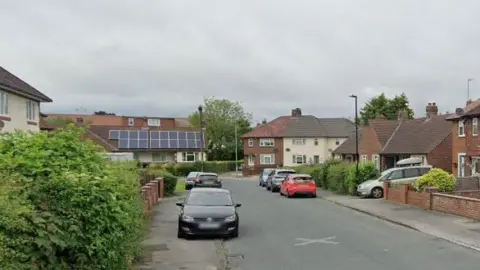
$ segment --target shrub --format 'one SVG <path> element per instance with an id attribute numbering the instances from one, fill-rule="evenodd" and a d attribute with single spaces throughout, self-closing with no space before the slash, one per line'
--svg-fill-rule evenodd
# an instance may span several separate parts
<path id="1" fill-rule="evenodd" d="M 329 166 L 328 171 L 328 189 L 342 194 L 346 194 L 347 192 L 347 188 L 345 178 L 346 180 L 349 169 L 350 164 L 345 162 L 340 162 L 340 163 Z"/>
<path id="2" fill-rule="evenodd" d="M 202 166 L 202 162 L 187 162 L 183 163 L 176 163 L 156 164 L 152 164 L 151 167 L 158 169 L 163 169 L 167 171 L 175 176 L 180 176 L 184 177 L 189 173 L 193 171 L 201 171 Z M 243 161 L 238 161 L 237 163 L 234 161 L 205 161 L 203 165 L 205 172 L 222 173 L 228 172 L 235 171 L 236 166 L 242 165 Z"/>
<path id="3" fill-rule="evenodd" d="M 128 269 L 130 263 L 140 250 L 140 244 L 144 237 L 145 231 L 143 208 L 139 190 L 138 171 L 136 164 L 126 162 L 109 162 L 99 154 L 96 146 L 90 141 L 82 139 L 86 130 L 72 126 L 50 133 L 31 133 L 19 132 L 2 134 L 0 141 L 0 173 L 0 207 L 2 211 L 0 218 L 0 269 Z"/>
<path id="4" fill-rule="evenodd" d="M 348 169 L 345 186 L 346 186 L 348 194 L 352 195 L 356 195 L 356 189 L 357 185 L 369 180 L 374 179 L 378 177 L 380 173 L 375 164 L 376 163 L 370 162 L 359 164 L 359 168 L 358 179 L 356 177 L 356 164 L 352 164 Z"/>
<path id="5" fill-rule="evenodd" d="M 435 168 L 432 169 L 426 174 L 421 177 L 416 181 L 414 185 L 417 190 L 422 191 L 426 187 L 433 187 L 437 188 L 441 192 L 451 192 L 455 189 L 456 181 L 455 177 L 451 174 L 441 169 Z"/>
<path id="6" fill-rule="evenodd" d="M 329 168 L 334 165 L 336 165 L 342 163 L 342 160 L 330 159 L 323 163 L 323 165 L 321 170 L 319 173 L 319 178 L 320 186 L 324 188 L 325 189 L 329 189 Z"/>
<path id="7" fill-rule="evenodd" d="M 153 167 L 148 167 L 150 168 L 146 171 L 149 173 L 153 174 L 157 177 L 162 177 L 164 181 L 164 186 L 165 196 L 170 196 L 174 194 L 176 186 L 178 181 L 178 177 L 177 177 L 168 171 L 164 169 L 161 169 Z"/>

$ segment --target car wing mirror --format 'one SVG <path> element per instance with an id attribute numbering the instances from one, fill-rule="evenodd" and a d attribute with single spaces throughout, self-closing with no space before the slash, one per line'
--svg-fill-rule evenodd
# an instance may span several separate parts
<path id="1" fill-rule="evenodd" d="M 180 207 L 183 207 L 184 205 L 185 204 L 181 202 L 177 202 L 176 205 Z"/>
<path id="2" fill-rule="evenodd" d="M 234 205 L 236 206 L 234 207 L 238 208 L 242 206 L 242 204 L 238 203 Z"/>

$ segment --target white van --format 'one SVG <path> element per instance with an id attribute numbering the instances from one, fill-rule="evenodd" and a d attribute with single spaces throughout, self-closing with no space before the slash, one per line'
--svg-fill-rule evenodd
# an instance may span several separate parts
<path id="1" fill-rule="evenodd" d="M 364 197 L 383 198 L 384 191 L 383 188 L 383 182 L 387 181 L 391 181 L 393 183 L 405 184 L 414 183 L 417 179 L 425 174 L 431 170 L 433 166 L 427 165 L 421 165 L 419 166 L 414 166 L 396 167 L 383 171 L 380 176 L 376 179 L 369 180 L 364 182 L 357 186 L 357 195 Z"/>

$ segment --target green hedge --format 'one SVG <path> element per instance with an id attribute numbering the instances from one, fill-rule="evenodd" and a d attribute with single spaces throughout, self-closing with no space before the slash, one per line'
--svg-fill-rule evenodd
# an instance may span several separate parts
<path id="1" fill-rule="evenodd" d="M 457 181 L 455 177 L 451 174 L 443 170 L 438 168 L 432 169 L 426 174 L 421 177 L 415 182 L 414 186 L 417 190 L 422 191 L 426 187 L 433 187 L 437 188 L 441 192 L 451 192 L 455 189 Z"/>
<path id="2" fill-rule="evenodd" d="M 158 168 L 151 166 L 153 167 L 149 167 L 146 169 L 146 173 L 155 175 L 157 177 L 162 177 L 164 181 L 164 184 L 165 196 L 170 196 L 174 195 L 175 189 L 178 181 L 178 177 L 166 170 L 161 168 L 156 167 Z"/>
<path id="3" fill-rule="evenodd" d="M 130 162 L 109 162 L 98 153 L 98 149 L 92 142 L 83 140 L 85 130 L 72 126 L 65 129 L 61 129 L 52 133 L 28 133 L 20 132 L 1 134 L 0 146 L 0 208 L 2 213 L 0 217 L 0 269 L 10 270 L 19 269 L 129 269 L 132 261 L 140 252 L 140 245 L 145 236 L 146 230 L 142 201 L 140 196 L 137 164 Z"/>
<path id="4" fill-rule="evenodd" d="M 202 162 L 187 162 L 183 163 L 177 163 L 157 164 L 149 166 L 154 169 L 162 169 L 167 171 L 175 176 L 179 176 L 184 177 L 189 173 L 193 171 L 201 171 L 202 166 Z M 243 164 L 243 159 L 237 162 L 233 161 L 205 161 L 203 165 L 204 169 L 202 170 L 206 172 L 221 173 L 235 171 L 236 166 Z"/>
<path id="5" fill-rule="evenodd" d="M 359 164 L 359 175 L 357 180 L 355 176 L 356 164 L 333 159 L 331 159 L 322 164 L 316 165 L 309 165 L 294 167 L 295 170 L 299 173 L 305 173 L 310 174 L 315 181 L 317 186 L 342 194 L 346 194 L 355 195 L 356 191 L 356 186 L 361 183 L 368 180 L 373 179 L 379 176 L 379 172 L 374 163 L 370 162 Z"/>

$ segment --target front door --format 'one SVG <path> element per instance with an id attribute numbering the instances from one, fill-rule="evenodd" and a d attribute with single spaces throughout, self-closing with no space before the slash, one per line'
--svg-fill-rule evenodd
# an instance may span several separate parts
<path id="1" fill-rule="evenodd" d="M 385 159 L 385 163 L 386 169 L 389 169 L 395 167 L 396 159 L 395 161 L 395 156 L 386 156 Z"/>
<path id="2" fill-rule="evenodd" d="M 464 158 L 467 156 L 459 154 L 458 159 L 458 177 L 464 177 L 465 175 L 465 163 L 466 159 Z"/>

